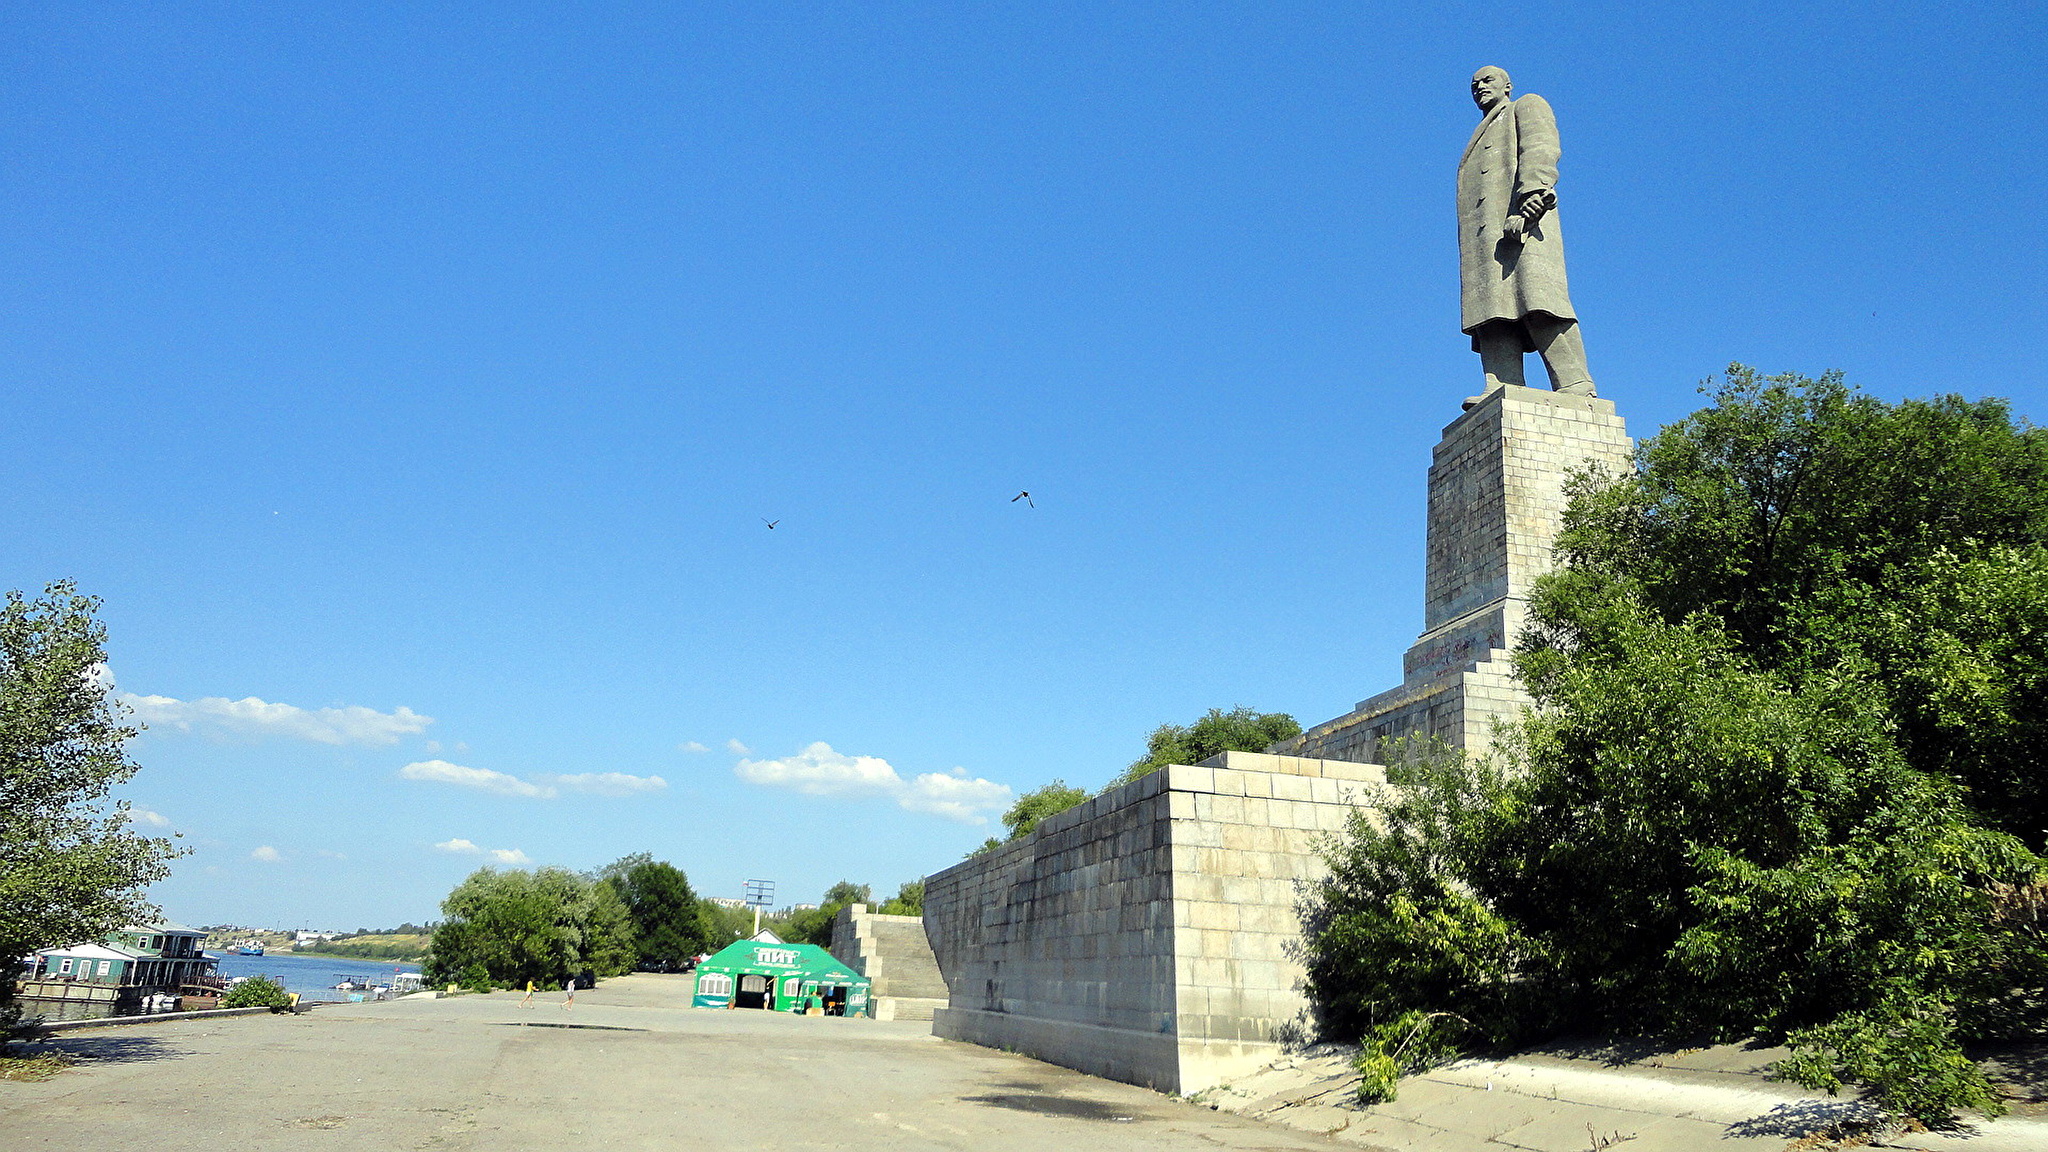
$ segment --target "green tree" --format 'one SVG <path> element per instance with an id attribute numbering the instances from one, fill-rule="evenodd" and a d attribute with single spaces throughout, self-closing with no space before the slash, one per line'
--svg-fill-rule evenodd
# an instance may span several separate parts
<path id="1" fill-rule="evenodd" d="M 1015 840 L 1031 833 L 1043 820 L 1087 801 L 1090 797 L 1085 791 L 1067 786 L 1063 780 L 1055 780 L 1049 784 L 1021 796 L 1001 818 L 1009 832 L 1008 839 Z"/>
<path id="2" fill-rule="evenodd" d="M 2002 1105 L 1961 1047 L 1966 1040 L 2037 1034 L 2048 998 L 2048 950 L 2038 909 L 2048 890 L 2048 865 L 2019 838 L 2028 781 L 2016 770 L 2038 745 L 2043 597 L 2041 439 L 1993 402 L 1929 401 L 1890 406 L 1851 393 L 1836 379 L 1761 378 L 1738 367 L 1711 407 L 1641 445 L 1636 475 L 1581 482 L 1560 538 L 1560 568 L 1536 586 L 1515 666 L 1539 707 L 1510 736 L 1498 765 L 1418 747 L 1395 759 L 1381 820 L 1355 819 L 1309 912 L 1310 987 L 1333 1032 L 1364 1037 L 1368 1076 L 1383 1084 L 1404 1066 L 1394 1054 L 1427 1021 L 1431 1049 L 1454 1034 L 1475 1045 L 1507 1045 L 1589 1022 L 1621 1032 L 1753 1037 L 1796 1047 L 1781 1072 L 1814 1088 L 1859 1083 L 1896 1110 L 1932 1119 L 1959 1108 L 1996 1114 Z"/>
<path id="3" fill-rule="evenodd" d="M 583 959 L 596 978 L 603 978 L 625 974 L 634 970 L 640 958 L 635 920 L 628 903 L 621 895 L 618 882 L 608 878 L 591 885 Z"/>
<path id="4" fill-rule="evenodd" d="M 473 984 L 478 975 L 497 987 L 521 987 L 528 981 L 557 985 L 592 964 L 590 925 L 596 898 L 593 885 L 569 870 L 557 868 L 500 871 L 486 867 L 472 874 L 441 903 L 445 919 L 435 929 L 424 973 L 429 984 L 453 982 Z"/>
<path id="5" fill-rule="evenodd" d="M 1261 713 L 1240 705 L 1228 712 L 1213 708 L 1190 725 L 1162 724 L 1148 736 L 1146 755 L 1133 762 L 1108 786 L 1113 787 L 1130 782 L 1170 764 L 1197 764 L 1224 751 L 1260 752 L 1278 742 L 1299 735 L 1302 729 L 1292 716 L 1284 713 Z"/>
<path id="6" fill-rule="evenodd" d="M 922 916 L 924 903 L 924 881 L 920 879 L 906 882 L 899 887 L 899 892 L 890 900 L 882 905 L 878 910 L 881 914 L 889 915 Z"/>
<path id="7" fill-rule="evenodd" d="M 0 612 L 0 813 L 0 956 L 21 957 L 38 948 L 97 939 L 127 923 L 147 921 L 160 915 L 143 897 L 147 886 L 169 874 L 168 861 L 181 854 L 169 840 L 138 835 L 130 826 L 126 802 L 108 802 L 112 788 L 132 777 L 140 767 L 126 755 L 125 743 L 137 730 L 121 724 L 121 706 L 110 700 L 102 676 L 106 661 L 104 627 L 96 617 L 101 601 L 79 593 L 70 581 L 59 581 L 34 600 L 10 591 Z M 0 980 L 0 1038 L 13 1018 L 12 980 Z"/>
<path id="8" fill-rule="evenodd" d="M 1642 444 L 1636 474 L 1617 484 L 1582 483 L 1558 540 L 1559 560 L 1587 578 L 1622 583 L 1656 618 L 1673 624 L 1704 613 L 1728 631 L 1743 658 L 1800 682 L 1854 673 L 1879 692 L 1907 762 L 1961 782 L 1969 804 L 1992 825 L 2044 848 L 2048 779 L 2036 769 L 2048 719 L 2048 602 L 2040 594 L 2048 575 L 2048 431 L 2013 420 L 2004 402 L 1946 396 L 1891 405 L 1849 389 L 1840 377 L 1765 376 L 1736 364 L 1712 393 L 1715 403 Z M 1582 631 L 1568 601 L 1557 603 L 1554 646 L 1574 643 Z"/>
<path id="9" fill-rule="evenodd" d="M 841 907 L 856 903 L 866 904 L 872 902 L 872 886 L 864 884 L 854 884 L 849 881 L 841 880 L 828 889 L 821 901 L 821 906 Z"/>
<path id="10" fill-rule="evenodd" d="M 829 947 L 832 942 L 833 925 L 839 911 L 848 904 L 871 902 L 872 887 L 841 880 L 828 889 L 818 908 L 801 910 L 791 915 L 777 932 L 787 941 Z"/>
<path id="11" fill-rule="evenodd" d="M 656 863 L 651 852 L 643 851 L 624 856 L 602 867 L 593 874 L 587 874 L 590 880 L 613 879 L 622 879 L 636 867 Z"/>
<path id="12" fill-rule="evenodd" d="M 750 909 L 731 907 L 714 903 L 708 899 L 699 899 L 700 922 L 704 929 L 706 937 L 704 952 L 714 952 L 753 933 L 753 914 Z"/>
<path id="13" fill-rule="evenodd" d="M 641 964 L 660 971 L 680 971 L 693 958 L 706 950 L 706 935 L 699 901 L 683 872 L 668 863 L 649 860 L 636 861 L 614 880 L 629 909 Z"/>

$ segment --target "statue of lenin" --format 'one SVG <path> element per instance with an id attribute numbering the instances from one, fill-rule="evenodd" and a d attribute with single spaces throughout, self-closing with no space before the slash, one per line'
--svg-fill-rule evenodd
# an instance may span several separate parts
<path id="1" fill-rule="evenodd" d="M 1555 392 L 1595 396 L 1575 312 L 1568 297 L 1555 190 L 1561 148 L 1554 115 L 1547 102 L 1535 94 L 1514 98 L 1507 72 L 1490 65 L 1474 74 L 1470 91 L 1483 116 L 1461 159 L 1457 179 L 1463 329 L 1481 357 L 1487 390 L 1524 385 L 1523 357 L 1528 351 L 1541 354 Z"/>

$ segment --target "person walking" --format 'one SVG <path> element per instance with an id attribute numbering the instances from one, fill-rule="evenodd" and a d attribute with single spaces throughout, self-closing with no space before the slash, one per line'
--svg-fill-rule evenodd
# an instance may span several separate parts
<path id="1" fill-rule="evenodd" d="M 526 982 L 525 994 L 519 1006 L 523 1008 L 531 1008 L 535 991 L 535 982 L 530 979 Z"/>
<path id="2" fill-rule="evenodd" d="M 573 1010 L 573 1004 L 577 981 L 576 976 L 572 975 L 566 979 L 564 988 L 565 994 L 565 999 L 562 1006 L 566 1010 Z"/>

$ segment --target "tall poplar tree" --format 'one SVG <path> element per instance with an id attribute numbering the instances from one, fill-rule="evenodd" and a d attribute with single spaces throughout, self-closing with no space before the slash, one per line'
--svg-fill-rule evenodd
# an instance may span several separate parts
<path id="1" fill-rule="evenodd" d="M 96 939 L 125 924 L 161 915 L 142 895 L 147 886 L 169 874 L 168 861 L 181 853 L 169 840 L 139 835 L 130 825 L 126 803 L 111 800 L 112 788 L 133 776 L 140 766 L 128 757 L 124 744 L 138 729 L 122 724 L 122 708 L 107 696 L 105 630 L 96 615 L 101 601 L 80 593 L 71 581 L 58 581 L 35 600 L 11 590 L 0 610 L 0 957 L 21 957 L 38 948 Z M 0 998 L 11 997 L 12 981 L 0 981 Z"/>

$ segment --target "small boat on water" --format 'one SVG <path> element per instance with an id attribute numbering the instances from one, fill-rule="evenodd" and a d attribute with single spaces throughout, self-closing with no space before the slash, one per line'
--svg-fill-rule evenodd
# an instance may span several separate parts
<path id="1" fill-rule="evenodd" d="M 339 982 L 332 986 L 335 990 L 355 992 L 388 991 L 388 985 L 382 985 L 369 978 L 343 973 Z"/>
<path id="2" fill-rule="evenodd" d="M 265 945 L 260 941 L 252 938 L 239 941 L 235 944 L 232 950 L 238 955 L 251 956 L 265 956 Z"/>

